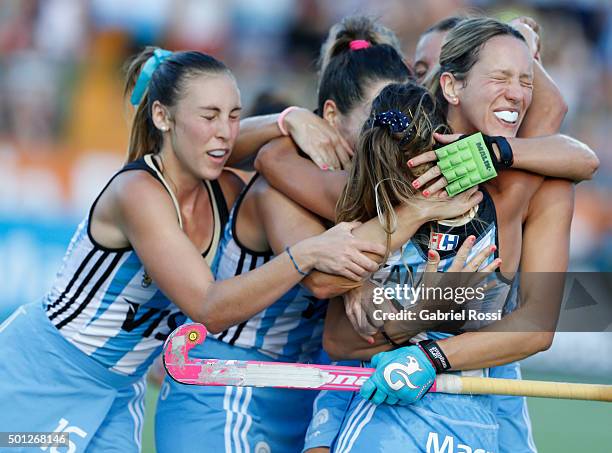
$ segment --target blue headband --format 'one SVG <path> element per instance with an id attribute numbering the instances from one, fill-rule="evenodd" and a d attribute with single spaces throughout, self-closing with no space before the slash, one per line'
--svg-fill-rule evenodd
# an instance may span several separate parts
<path id="1" fill-rule="evenodd" d="M 146 61 L 141 70 L 132 92 L 130 100 L 131 104 L 135 106 L 139 105 L 149 84 L 149 83 L 154 72 L 161 64 L 165 60 L 172 55 L 172 52 L 157 47 L 151 57 Z"/>
<path id="2" fill-rule="evenodd" d="M 391 110 L 376 114 L 374 120 L 374 126 L 381 126 L 388 127 L 392 133 L 399 133 L 403 132 L 409 127 L 410 121 L 407 115 L 400 111 L 396 110 Z"/>

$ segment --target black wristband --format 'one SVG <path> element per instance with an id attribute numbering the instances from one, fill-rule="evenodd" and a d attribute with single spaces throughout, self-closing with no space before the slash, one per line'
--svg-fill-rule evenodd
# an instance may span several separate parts
<path id="1" fill-rule="evenodd" d="M 511 147 L 506 138 L 501 136 L 490 136 L 483 134 L 484 141 L 488 149 L 493 162 L 494 167 L 497 169 L 504 169 L 511 168 L 513 164 L 513 152 Z M 500 155 L 499 159 L 495 154 L 493 144 L 497 145 Z"/>
<path id="2" fill-rule="evenodd" d="M 436 342 L 432 340 L 425 340 L 418 343 L 417 344 L 423 351 L 428 357 L 431 361 L 436 369 L 436 373 L 443 373 L 451 368 L 450 362 L 449 361 Z"/>

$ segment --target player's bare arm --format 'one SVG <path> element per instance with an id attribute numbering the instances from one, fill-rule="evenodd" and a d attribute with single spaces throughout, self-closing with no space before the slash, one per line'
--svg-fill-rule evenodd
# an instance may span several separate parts
<path id="1" fill-rule="evenodd" d="M 307 209 L 328 220 L 334 221 L 336 203 L 346 182 L 347 172 L 342 170 L 334 171 L 323 171 L 310 160 L 298 155 L 296 146 L 292 141 L 286 138 L 274 140 L 263 147 L 257 157 L 255 164 L 256 169 L 263 174 L 270 185 Z"/>

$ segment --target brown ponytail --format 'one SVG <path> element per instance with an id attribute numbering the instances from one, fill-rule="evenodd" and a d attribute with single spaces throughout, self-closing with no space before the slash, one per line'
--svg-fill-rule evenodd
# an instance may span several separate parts
<path id="1" fill-rule="evenodd" d="M 425 165 L 412 169 L 407 166 L 407 161 L 419 154 L 432 149 L 434 132 L 450 132 L 444 116 L 431 94 L 424 87 L 412 82 L 404 84 L 392 84 L 384 88 L 372 103 L 371 116 L 364 126 L 354 157 L 348 181 L 338 202 L 336 210 L 336 221 L 365 221 L 377 215 L 387 235 L 387 253 L 389 252 L 391 235 L 396 229 L 396 215 L 393 208 L 401 202 L 409 200 L 414 196 L 414 190 L 410 183 L 431 166 Z M 388 126 L 382 125 L 377 121 L 377 115 L 391 111 L 396 111 L 408 118 L 409 123 L 406 129 L 400 132 L 393 132 Z"/>
<path id="2" fill-rule="evenodd" d="M 362 104 L 368 83 L 384 80 L 400 82 L 408 81 L 412 75 L 402 56 L 398 39 L 393 32 L 370 18 L 362 16 L 347 17 L 332 27 L 325 42 L 322 46 L 319 61 L 318 106 L 318 111 L 322 115 L 325 100 L 333 100 L 341 113 L 347 114 L 356 106 Z M 355 40 L 366 40 L 369 46 L 352 51 L 350 43 Z"/>

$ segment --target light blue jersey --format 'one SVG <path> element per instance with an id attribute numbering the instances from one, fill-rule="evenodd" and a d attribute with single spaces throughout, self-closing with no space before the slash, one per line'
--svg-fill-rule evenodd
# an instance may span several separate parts
<path id="1" fill-rule="evenodd" d="M 232 345 L 255 350 L 276 359 L 293 362 L 309 362 L 320 352 L 324 318 L 328 302 L 319 300 L 307 289 L 300 285 L 296 285 L 277 300 L 274 304 L 245 321 L 213 336 L 218 340 Z M 213 265 L 213 271 L 217 280 L 224 280 L 257 268 L 274 257 L 272 251 L 256 252 L 241 244 L 236 235 L 236 216 L 244 197 L 258 176 L 255 176 L 236 202 L 232 210 L 222 238 L 219 253 Z"/>
<path id="2" fill-rule="evenodd" d="M 62 336 L 87 355 L 110 370 L 127 375 L 143 375 L 160 352 L 166 337 L 186 319 L 178 307 L 171 302 L 148 276 L 142 263 L 133 248 L 110 249 L 97 243 L 90 233 L 91 215 L 96 204 L 96 199 L 88 217 L 79 226 L 71 241 L 52 288 L 44 298 L 47 315 Z M 122 171 L 144 170 L 164 184 L 151 159 L 142 159 L 126 166 Z M 224 203 L 218 184 L 205 181 L 216 213 L 216 203 Z M 217 236 L 222 233 L 222 219 L 218 212 L 215 216 Z M 203 257 L 211 262 L 214 258 L 216 247 L 210 247 Z M 218 236 L 213 238 L 213 243 L 218 242 Z"/>
<path id="3" fill-rule="evenodd" d="M 427 394 L 419 401 L 409 406 L 375 405 L 363 399 L 357 394 L 330 392 L 317 398 L 317 411 L 336 419 L 323 422 L 326 417 L 314 416 L 305 447 L 331 446 L 333 452 L 390 451 L 416 451 L 430 453 L 464 451 L 498 452 L 498 425 L 492 399 L 488 396 L 449 395 L 445 394 Z M 460 227 L 446 227 L 434 224 L 425 224 L 402 249 L 391 255 L 387 261 L 371 278 L 378 284 L 385 287 L 393 287 L 398 284 L 412 286 L 419 282 L 427 263 L 427 251 L 435 238 L 441 258 L 439 270 L 448 270 L 459 247 L 469 235 L 476 235 L 476 241 L 468 258 L 469 260 L 482 250 L 498 243 L 495 210 L 492 198 L 483 190 L 484 198 L 479 206 L 478 219 Z M 497 273 L 492 276 L 497 283 L 479 304 L 479 308 L 490 311 L 503 310 L 511 288 L 510 282 Z M 453 335 L 447 331 L 426 331 L 415 336 L 411 341 L 415 343 L 425 339 L 437 340 Z M 454 372 L 463 375 L 488 376 L 489 369 Z M 457 331 L 483 327 L 472 323 L 457 327 Z M 338 417 L 342 420 L 340 430 L 327 429 L 326 424 L 332 427 L 338 426 Z M 410 301 L 399 298 L 398 302 L 405 305 Z M 339 413 L 346 404 L 349 409 L 343 414 Z M 496 251 L 488 262 L 498 257 Z"/>
<path id="4" fill-rule="evenodd" d="M 420 282 L 427 264 L 427 253 L 430 247 L 437 248 L 441 258 L 438 267 L 439 272 L 446 272 L 452 264 L 457 251 L 468 236 L 474 235 L 476 240 L 468 256 L 468 262 L 482 251 L 498 244 L 496 215 L 492 197 L 482 188 L 484 197 L 479 206 L 477 218 L 463 226 L 446 226 L 434 223 L 424 224 L 401 249 L 391 254 L 383 266 L 370 278 L 377 284 L 386 288 L 392 288 L 399 284 L 414 287 Z M 484 300 L 474 300 L 464 303 L 468 308 L 491 313 L 503 313 L 511 287 L 511 282 L 497 272 L 488 277 L 489 283 L 495 283 L 485 294 Z M 410 341 L 415 344 L 425 339 L 438 340 L 454 335 L 448 331 L 476 330 L 487 325 L 485 321 L 468 321 L 457 326 L 445 325 L 444 331 L 428 331 L 417 334 Z M 488 369 L 455 372 L 462 375 L 484 377 L 488 375 Z M 488 264 L 498 257 L 497 250 L 487 258 L 484 264 Z M 413 301 L 395 298 L 402 306 L 407 307 Z"/>
<path id="5" fill-rule="evenodd" d="M 44 304 L 50 321 L 66 339 L 83 352 L 107 368 L 126 375 L 143 375 L 154 359 L 159 354 L 164 341 L 171 331 L 183 322 L 185 318 L 180 311 L 152 282 L 148 282 L 143 265 L 133 249 L 110 250 L 97 245 L 88 233 L 89 219 L 85 219 L 79 226 L 73 238 L 62 267 L 50 292 L 44 297 Z"/>
<path id="6" fill-rule="evenodd" d="M 53 448 L 49 451 L 135 453 L 140 451 L 141 435 L 144 419 L 145 371 L 160 352 L 166 336 L 185 318 L 177 307 L 169 301 L 147 275 L 142 263 L 132 248 L 110 249 L 96 243 L 89 230 L 95 201 L 88 216 L 79 226 L 69 246 L 52 288 L 40 303 L 22 306 L 0 326 L 0 361 L 8 366 L 0 367 L 0 407 L 12 409 L 0 411 L 0 426 L 7 431 L 54 432 L 70 433 L 70 449 Z M 212 201 L 217 233 L 204 257 L 212 261 L 227 212 L 220 186 L 215 182 L 204 182 Z M 118 174 L 127 171 L 145 171 L 167 187 L 152 159 L 145 157 L 125 166 Z"/>
<path id="7" fill-rule="evenodd" d="M 255 452 L 259 453 L 282 452 L 298 452 L 302 447 L 307 426 L 311 419 L 312 403 L 317 393 L 309 390 L 288 390 L 272 388 L 254 388 L 187 386 L 166 378 L 161 388 L 156 417 L 156 445 L 158 453 L 193 453 L 215 451 L 230 453 Z M 307 289 L 297 284 L 273 304 L 251 318 L 216 335 L 211 335 L 202 346 L 190 350 L 191 357 L 240 360 L 309 362 L 315 361 L 321 349 L 323 325 L 327 302 L 316 299 Z M 218 256 L 213 266 L 216 278 L 222 280 L 253 270 L 272 259 L 272 251 L 256 252 L 242 245 L 236 235 L 237 212 L 248 190 L 254 182 L 254 178 L 236 201 L 224 232 Z"/>

